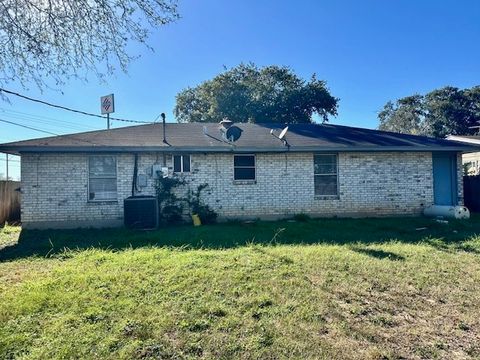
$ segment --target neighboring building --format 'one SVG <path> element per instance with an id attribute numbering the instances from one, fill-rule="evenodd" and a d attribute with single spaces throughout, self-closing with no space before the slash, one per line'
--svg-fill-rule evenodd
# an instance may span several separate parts
<path id="1" fill-rule="evenodd" d="M 462 156 L 462 162 L 464 169 L 464 173 L 467 175 L 480 175 L 480 152 L 471 152 L 469 153 L 464 153 Z M 451 140 L 464 143 L 469 144 L 480 146 L 480 136 L 469 136 L 449 135 L 446 140 Z"/>
<path id="2" fill-rule="evenodd" d="M 283 139 L 278 138 L 282 129 L 278 124 L 244 124 L 232 125 L 227 122 L 222 125 L 210 123 L 166 124 L 165 135 L 160 124 L 136 126 L 23 141 L 0 145 L 0 151 L 21 156 L 22 206 L 22 222 L 27 228 L 98 226 L 115 226 L 123 224 L 123 200 L 133 194 L 154 194 L 155 177 L 163 167 L 184 177 L 192 187 L 206 182 L 211 187 L 203 200 L 223 218 L 278 218 L 304 213 L 314 216 L 372 216 L 420 214 L 424 208 L 433 204 L 455 205 L 463 203 L 461 154 L 476 148 L 472 145 L 438 139 L 334 125 L 303 124 L 291 125 Z M 138 180 L 136 188 L 132 186 L 136 153 L 138 161 Z"/>

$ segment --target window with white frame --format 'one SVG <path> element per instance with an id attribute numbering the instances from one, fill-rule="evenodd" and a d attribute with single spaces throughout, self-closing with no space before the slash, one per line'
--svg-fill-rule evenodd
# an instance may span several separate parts
<path id="1" fill-rule="evenodd" d="M 108 201 L 117 200 L 117 180 L 116 157 L 112 155 L 103 155 L 101 156 L 93 156 L 89 157 L 89 172 L 88 195 L 89 201 Z"/>
<path id="2" fill-rule="evenodd" d="M 255 167 L 255 155 L 245 155 L 234 155 L 234 180 L 256 180 Z"/>
<path id="3" fill-rule="evenodd" d="M 338 196 L 338 163 L 337 154 L 315 154 L 314 157 L 314 185 L 315 195 L 320 196 Z"/>
<path id="4" fill-rule="evenodd" d="M 189 173 L 191 170 L 191 156 L 189 155 L 174 155 L 173 158 L 173 169 L 175 173 Z"/>

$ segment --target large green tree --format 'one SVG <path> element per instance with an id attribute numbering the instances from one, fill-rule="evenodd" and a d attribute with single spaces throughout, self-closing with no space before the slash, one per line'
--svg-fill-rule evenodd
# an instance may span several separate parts
<path id="1" fill-rule="evenodd" d="M 314 114 L 318 114 L 324 121 L 328 121 L 329 116 L 336 116 L 338 99 L 332 96 L 328 90 L 325 82 L 316 78 L 315 73 L 308 82 L 299 77 L 288 68 L 277 66 L 258 67 L 251 64 L 241 64 L 216 76 L 212 79 L 192 88 L 188 88 L 180 92 L 176 98 L 175 116 L 179 122 L 217 122 L 225 117 L 237 122 L 247 122 L 264 123 L 268 122 L 289 123 L 310 123 Z"/>
<path id="2" fill-rule="evenodd" d="M 70 77 L 84 78 L 90 73 L 95 73 L 100 79 L 110 74 L 118 67 L 125 71 L 129 63 L 135 56 L 129 43 L 138 43 L 147 44 L 148 36 L 151 30 L 174 21 L 179 17 L 177 10 L 177 0 L 50 0 L 46 1 L 32 0 L 0 0 L 0 86 L 13 82 L 27 85 L 34 81 L 40 88 L 63 83 Z"/>
<path id="3" fill-rule="evenodd" d="M 449 86 L 434 90 L 424 95 L 415 95 L 399 99 L 394 102 L 389 101 L 378 115 L 380 123 L 379 129 L 394 132 L 440 137 L 444 137 L 448 135 L 472 135 L 478 133 L 478 127 L 480 124 L 480 86 L 465 89 L 461 89 L 454 87 Z"/>

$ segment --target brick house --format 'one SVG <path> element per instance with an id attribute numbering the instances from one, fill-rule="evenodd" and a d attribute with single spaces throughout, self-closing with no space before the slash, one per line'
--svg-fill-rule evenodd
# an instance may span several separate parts
<path id="1" fill-rule="evenodd" d="M 215 210 L 221 218 L 278 218 L 304 213 L 314 216 L 371 216 L 420 214 L 424 208 L 432 204 L 447 205 L 463 204 L 461 156 L 463 152 L 474 151 L 474 145 L 445 140 L 327 124 L 292 124 L 283 138 L 279 138 L 283 126 L 276 124 L 227 124 L 152 124 L 81 133 L 9 143 L 0 145 L 0 152 L 21 155 L 22 221 L 25 228 L 60 228 L 118 226 L 123 224 L 123 199 L 133 195 L 154 195 L 155 177 L 161 175 L 159 170 L 184 177 L 191 186 L 208 183 L 210 190 L 203 200 Z M 135 165 L 137 156 L 137 185 L 132 187 Z"/>

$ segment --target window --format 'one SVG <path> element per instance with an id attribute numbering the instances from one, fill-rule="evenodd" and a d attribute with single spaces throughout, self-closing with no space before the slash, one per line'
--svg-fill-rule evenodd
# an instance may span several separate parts
<path id="1" fill-rule="evenodd" d="M 255 180 L 255 155 L 234 155 L 234 180 Z"/>
<path id="2" fill-rule="evenodd" d="M 89 185 L 88 187 L 89 191 L 88 199 L 91 201 L 106 201 L 117 200 L 117 190 L 116 167 L 116 160 L 115 156 L 91 156 L 89 159 Z"/>
<path id="3" fill-rule="evenodd" d="M 337 154 L 322 154 L 320 155 L 314 155 L 314 185 L 315 195 L 322 196 L 338 196 L 338 187 L 337 183 L 338 177 Z"/>
<path id="4" fill-rule="evenodd" d="M 190 168 L 191 162 L 190 155 L 174 155 L 173 158 L 173 164 L 174 172 L 177 173 L 188 173 L 190 172 Z"/>

